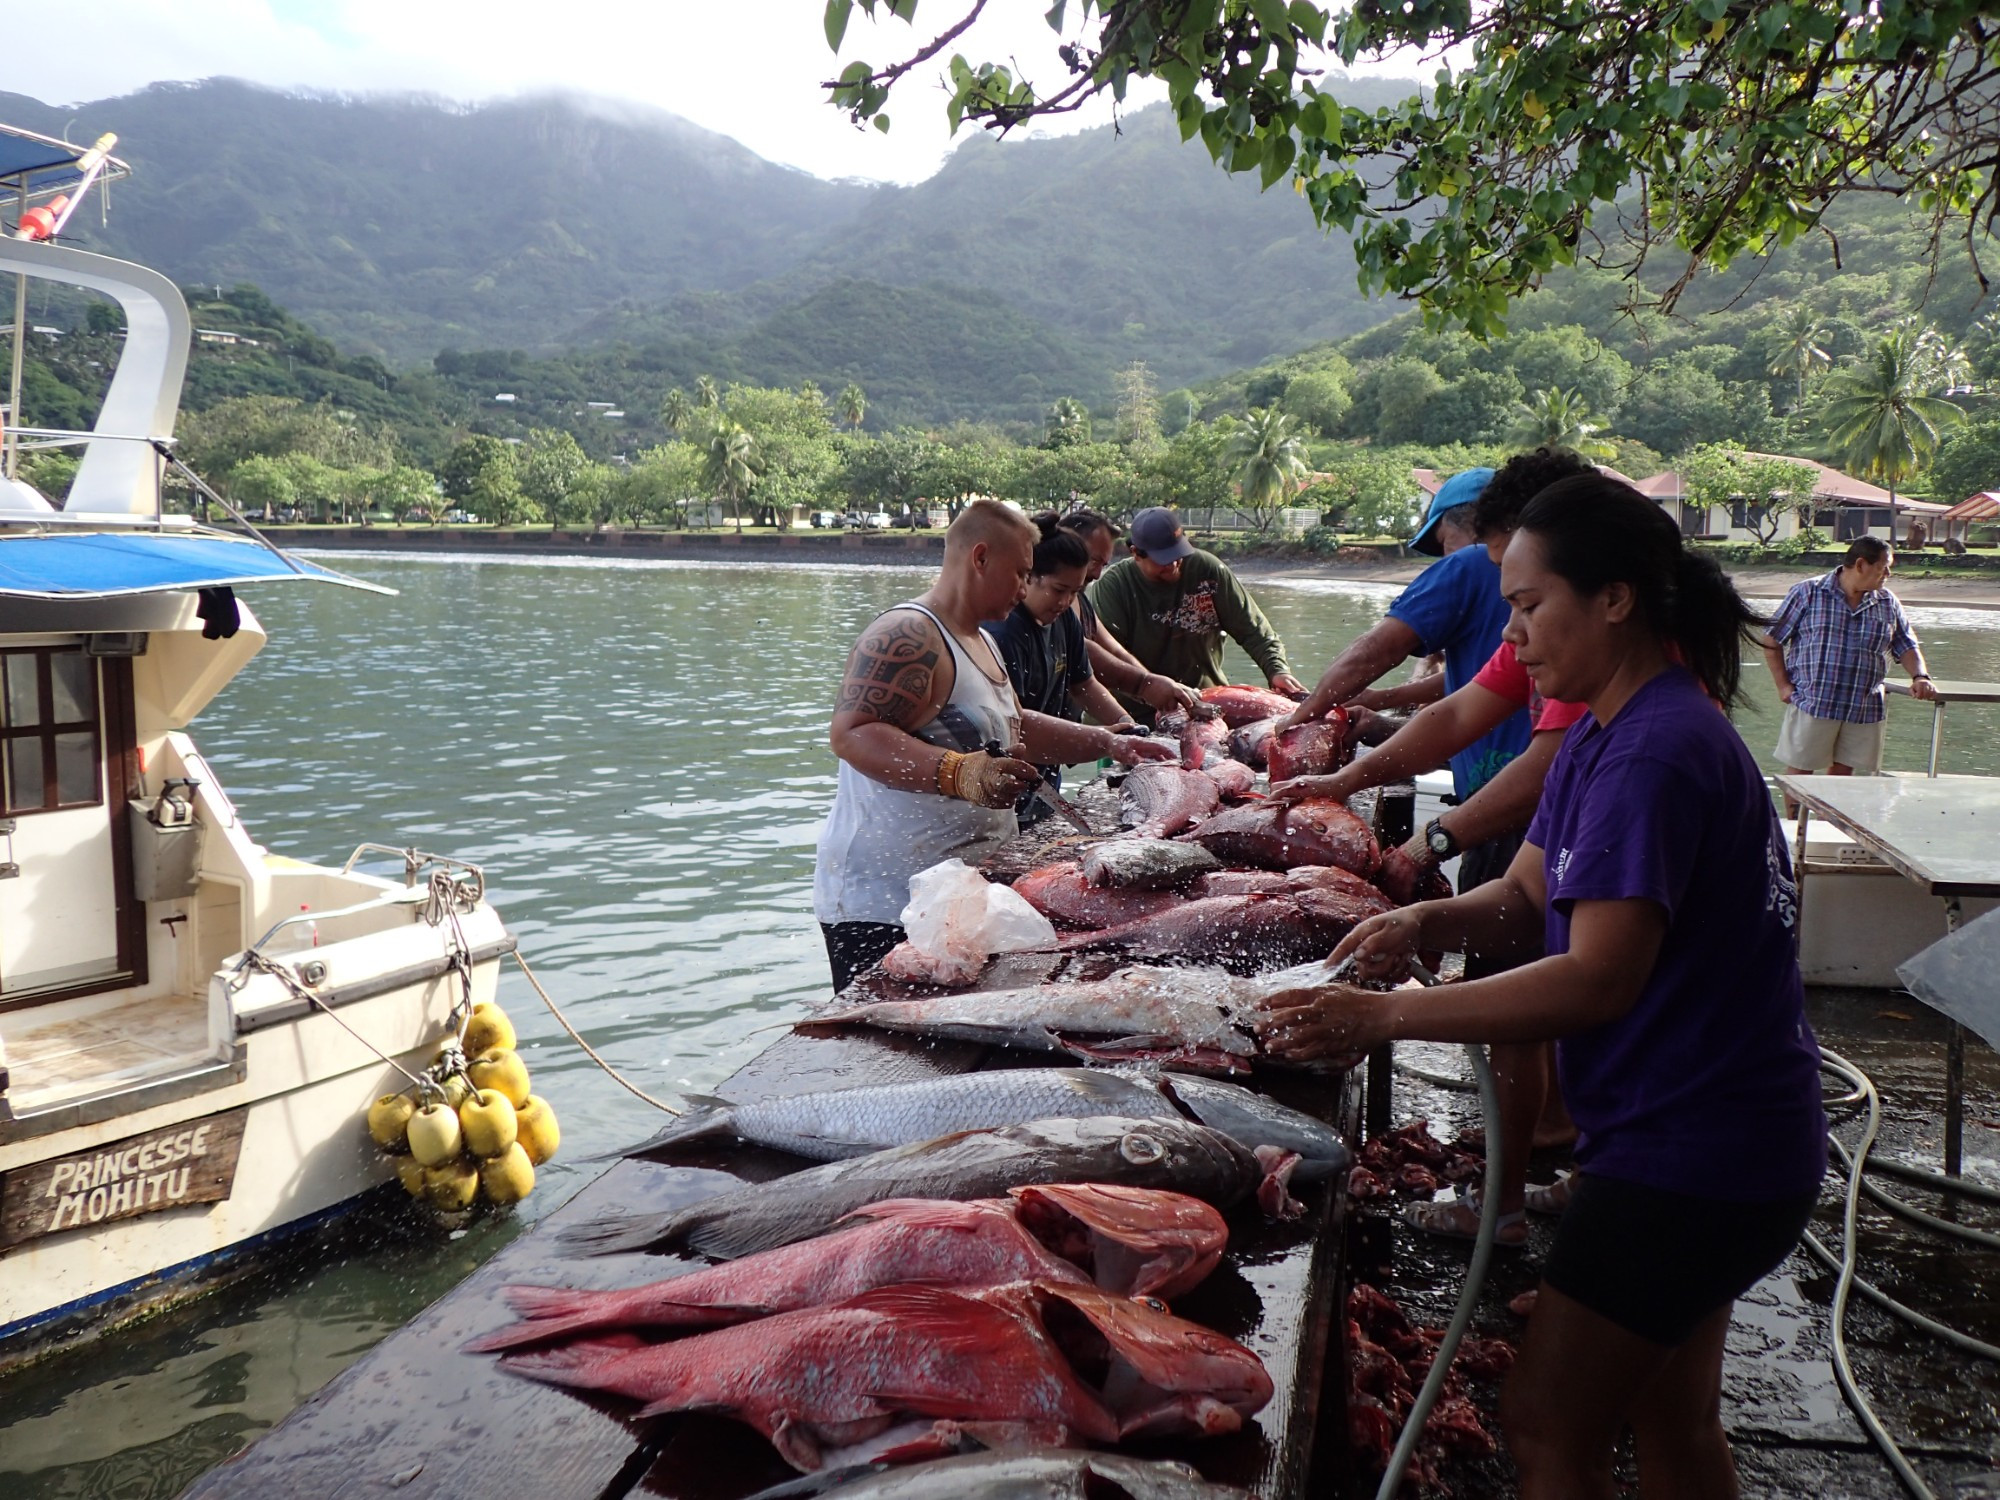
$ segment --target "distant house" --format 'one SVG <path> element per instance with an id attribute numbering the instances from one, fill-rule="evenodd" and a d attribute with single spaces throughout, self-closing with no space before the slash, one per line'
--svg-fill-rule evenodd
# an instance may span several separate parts
<path id="1" fill-rule="evenodd" d="M 513 404 L 518 400 L 515 393 L 495 393 L 492 399 L 495 403 L 504 404 Z"/>
<path id="2" fill-rule="evenodd" d="M 258 347 L 257 341 L 233 331 L 208 329 L 195 329 L 198 342 L 224 346 L 245 345 L 252 347 Z"/>
<path id="3" fill-rule="evenodd" d="M 601 416 L 607 419 L 621 419 L 626 416 L 626 412 L 620 408 L 601 411 Z"/>
<path id="4" fill-rule="evenodd" d="M 1933 539 L 1941 542 L 1949 537 L 1965 543 L 1972 524 L 2000 522 L 2000 492 L 1987 491 L 1977 493 L 1945 510 L 1933 532 Z"/>
<path id="5" fill-rule="evenodd" d="M 1945 515 L 1947 507 L 1900 496 L 1812 459 L 1744 451 L 1741 456 L 1752 461 L 1779 461 L 1798 464 L 1817 472 L 1809 515 L 1793 509 L 1780 518 L 1773 540 L 1785 540 L 1809 524 L 1841 542 L 1872 534 L 1894 542 L 1900 537 L 1908 521 L 1921 518 L 1928 528 Z M 1759 540 L 1754 524 L 1762 507 L 1745 496 L 1728 507 L 1704 507 L 1686 497 L 1684 477 L 1673 471 L 1666 471 L 1636 483 L 1635 487 L 1662 505 L 1677 521 L 1685 537 L 1746 542 Z"/>
<path id="6" fill-rule="evenodd" d="M 586 407 L 591 410 L 608 411 L 615 406 L 616 402 L 606 401 L 591 401 L 586 403 Z"/>
<path id="7" fill-rule="evenodd" d="M 1435 495 L 1444 480 L 1431 468 L 1413 467 L 1411 473 L 1414 481 L 1426 500 Z"/>

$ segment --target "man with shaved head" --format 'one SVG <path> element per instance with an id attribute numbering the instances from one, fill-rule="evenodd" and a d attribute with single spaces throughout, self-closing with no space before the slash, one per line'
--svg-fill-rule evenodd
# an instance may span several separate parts
<path id="1" fill-rule="evenodd" d="M 1109 756 L 1125 764 L 1173 757 L 1169 748 L 1019 708 L 999 652 L 980 622 L 1005 618 L 1024 595 L 1039 530 L 1018 511 L 993 500 L 974 500 L 947 532 L 943 569 L 928 592 L 881 615 L 866 629 L 849 658 L 834 709 L 829 741 L 839 761 L 837 795 L 817 846 L 814 897 L 837 993 L 905 938 L 901 917 L 913 875 L 954 856 L 973 864 L 1016 833 L 1015 801 L 1040 778 L 1035 764 L 1070 764 Z"/>

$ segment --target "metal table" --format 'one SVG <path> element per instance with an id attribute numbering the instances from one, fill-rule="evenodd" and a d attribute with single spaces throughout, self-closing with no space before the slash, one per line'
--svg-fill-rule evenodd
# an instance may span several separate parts
<path id="1" fill-rule="evenodd" d="M 1781 775 L 1775 778 L 1780 790 L 1800 805 L 1795 860 L 1803 900 L 1807 827 L 1815 812 L 1919 888 L 1942 901 L 1947 935 L 1959 929 L 1964 897 L 2000 897 L 2000 778 L 1934 775 L 1925 778 Z M 1956 1176 L 1961 1170 L 1965 1031 L 1955 1019 L 1948 1034 L 1944 1170 Z"/>
<path id="2" fill-rule="evenodd" d="M 1933 720 L 1929 751 L 1928 776 L 1937 777 L 1945 707 L 1951 703 L 2000 703 L 2000 683 L 1933 679 L 1934 697 L 1931 701 Z M 1913 696 L 1908 682 L 1889 682 L 1884 685 L 1890 693 Z"/>

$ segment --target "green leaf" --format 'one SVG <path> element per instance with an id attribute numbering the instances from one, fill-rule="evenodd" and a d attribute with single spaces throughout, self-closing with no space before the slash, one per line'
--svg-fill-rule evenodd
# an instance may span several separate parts
<path id="1" fill-rule="evenodd" d="M 889 132 L 891 125 L 890 117 L 885 113 L 879 113 L 874 116 L 872 123 L 877 130 L 885 134 Z"/>
<path id="2" fill-rule="evenodd" d="M 1290 134 L 1270 136 L 1265 148 L 1265 155 L 1261 170 L 1261 188 L 1268 189 L 1282 177 L 1292 164 L 1295 156 L 1295 144 Z"/>
<path id="3" fill-rule="evenodd" d="M 1268 35 L 1285 36 L 1289 34 L 1290 12 L 1286 0 L 1250 0 L 1250 5 L 1261 30 Z"/>
<path id="4" fill-rule="evenodd" d="M 1067 0 L 1055 0 L 1045 15 L 1045 20 L 1051 29 L 1060 32 L 1064 25 Z"/>
<path id="5" fill-rule="evenodd" d="M 826 38 L 829 48 L 837 52 L 841 46 L 851 13 L 852 0 L 827 0 L 824 15 L 824 25 Z"/>

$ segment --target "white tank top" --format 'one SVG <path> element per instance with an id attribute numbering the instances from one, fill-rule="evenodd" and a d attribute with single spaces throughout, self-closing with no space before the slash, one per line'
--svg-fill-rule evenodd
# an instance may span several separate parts
<path id="1" fill-rule="evenodd" d="M 954 856 L 974 864 L 1018 831 L 1013 809 L 989 809 L 931 791 L 904 791 L 873 780 L 844 762 L 839 763 L 837 796 L 817 844 L 813 905 L 820 923 L 858 922 L 898 923 L 909 898 L 910 877 Z M 934 720 L 914 732 L 917 738 L 946 749 L 969 752 L 995 741 L 1007 748 L 1019 741 L 1020 710 L 994 643 L 982 630 L 980 639 L 989 663 L 976 665 L 953 633 L 927 608 L 914 602 L 894 607 L 919 611 L 934 622 L 951 650 L 955 672 L 951 695 Z"/>

